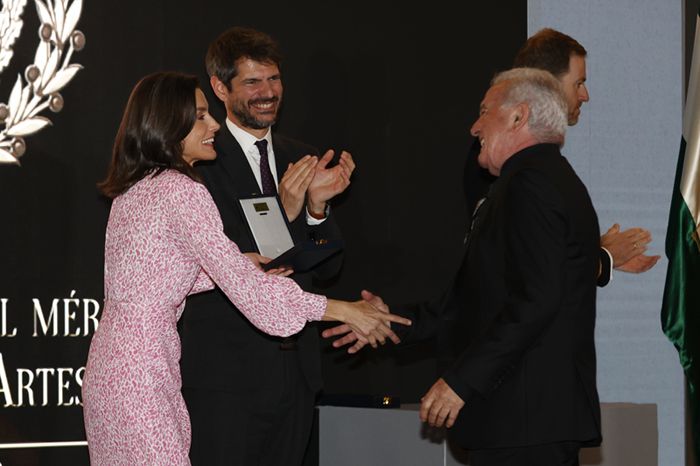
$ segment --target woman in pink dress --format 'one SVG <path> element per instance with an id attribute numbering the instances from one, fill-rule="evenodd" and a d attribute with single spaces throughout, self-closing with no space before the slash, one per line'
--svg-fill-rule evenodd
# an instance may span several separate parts
<path id="1" fill-rule="evenodd" d="M 188 295 L 212 289 L 215 282 L 255 326 L 270 335 L 285 336 L 297 333 L 310 320 L 336 320 L 348 323 L 373 344 L 395 336 L 389 328 L 389 322 L 410 323 L 400 317 L 378 311 L 362 301 L 354 303 L 332 300 L 302 291 L 291 279 L 261 272 L 225 235 L 216 205 L 190 166 L 197 160 L 214 160 L 213 136 L 220 127 L 208 113 L 207 102 L 194 77 L 166 72 L 147 76 L 138 83 L 131 94 L 115 142 L 108 178 L 100 185 L 107 196 L 114 198 L 106 231 L 104 286 L 105 303 L 99 327 L 92 340 L 82 388 L 85 424 L 92 466 L 138 465 L 163 466 L 189 465 L 190 428 L 188 415 L 180 390 L 180 344 L 176 326 Z"/>

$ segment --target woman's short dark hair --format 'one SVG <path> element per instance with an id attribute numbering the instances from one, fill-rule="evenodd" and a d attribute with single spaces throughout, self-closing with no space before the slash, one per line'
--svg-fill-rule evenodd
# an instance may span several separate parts
<path id="1" fill-rule="evenodd" d="M 260 63 L 276 65 L 279 69 L 282 59 L 278 44 L 272 37 L 265 33 L 251 28 L 241 27 L 233 27 L 220 34 L 209 46 L 205 60 L 206 68 L 210 77 L 216 76 L 231 91 L 231 81 L 238 73 L 236 62 L 242 58 L 247 58 Z"/>
<path id="2" fill-rule="evenodd" d="M 182 157 L 183 147 L 182 142 L 192 129 L 196 119 L 196 100 L 195 93 L 198 86 L 197 77 L 174 72 L 158 72 L 149 75 L 140 80 L 132 91 L 125 109 L 120 126 L 115 139 L 111 161 L 106 179 L 97 185 L 105 196 L 113 198 L 124 192 L 139 180 L 150 174 L 156 175 L 166 169 L 174 169 L 196 180 L 200 180 L 192 168 Z"/>

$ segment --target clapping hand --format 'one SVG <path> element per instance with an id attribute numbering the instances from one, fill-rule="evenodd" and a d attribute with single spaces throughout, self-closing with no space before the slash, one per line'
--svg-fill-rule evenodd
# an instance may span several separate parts
<path id="1" fill-rule="evenodd" d="M 308 189 L 315 175 L 315 168 L 319 162 L 316 156 L 307 155 L 293 164 L 289 164 L 287 169 L 281 179 L 278 188 L 281 203 L 290 222 L 294 221 L 300 213 L 303 207 L 307 189 Z"/>
<path id="2" fill-rule="evenodd" d="M 616 223 L 601 237 L 601 246 L 605 248 L 611 255 L 613 259 L 613 267 L 618 270 L 631 273 L 642 273 L 652 268 L 660 258 L 660 256 L 648 256 L 643 254 L 647 249 L 648 244 L 652 241 L 652 236 L 650 232 L 642 228 L 636 227 L 620 231 L 620 225 Z"/>
<path id="3" fill-rule="evenodd" d="M 345 190 L 350 184 L 350 178 L 355 168 L 355 164 L 350 153 L 345 151 L 341 153 L 338 164 L 330 168 L 327 167 L 334 155 L 334 150 L 328 150 L 319 160 L 316 166 L 314 176 L 308 188 L 308 208 L 311 213 L 323 213 L 325 210 L 325 206 L 328 201 Z"/>

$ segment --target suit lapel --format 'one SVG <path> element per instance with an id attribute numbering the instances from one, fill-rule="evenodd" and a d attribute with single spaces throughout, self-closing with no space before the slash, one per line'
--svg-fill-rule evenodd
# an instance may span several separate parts
<path id="1" fill-rule="evenodd" d="M 217 135 L 215 141 L 215 147 L 219 158 L 218 162 L 226 173 L 231 181 L 227 188 L 234 192 L 236 197 L 248 196 L 250 195 L 261 194 L 260 189 L 245 155 L 241 147 L 228 129 L 225 124 L 222 124 L 222 129 Z"/>
<path id="2" fill-rule="evenodd" d="M 288 147 L 283 137 L 278 135 L 273 135 L 273 145 L 275 157 L 275 163 L 277 170 L 278 181 L 280 181 L 287 169 L 289 163 L 294 163 Z"/>
<path id="3" fill-rule="evenodd" d="M 221 164 L 231 181 L 230 187 L 239 197 L 257 194 L 261 194 L 260 189 L 245 155 L 240 145 L 233 136 L 224 123 L 222 123 L 222 130 L 216 135 L 215 146 L 219 159 L 217 163 Z M 296 162 L 283 136 L 275 135 L 272 140 L 278 179 L 278 183 L 286 171 L 289 164 Z"/>

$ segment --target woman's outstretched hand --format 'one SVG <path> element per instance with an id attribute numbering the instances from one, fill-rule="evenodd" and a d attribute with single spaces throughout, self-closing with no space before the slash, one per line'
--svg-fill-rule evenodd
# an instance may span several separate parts
<path id="1" fill-rule="evenodd" d="M 400 342 L 399 338 L 391 329 L 391 322 L 406 325 L 411 325 L 411 321 L 403 317 L 390 313 L 387 305 L 377 306 L 369 300 L 361 300 L 354 302 L 338 301 L 329 299 L 325 320 L 338 320 L 345 324 L 330 330 L 336 330 L 332 335 L 336 336 L 346 332 L 347 343 L 356 342 L 348 351 L 353 354 L 369 343 L 373 348 L 377 348 L 379 344 L 384 344 L 387 338 L 396 344 Z M 324 331 L 324 337 L 332 336 L 327 334 Z"/>

